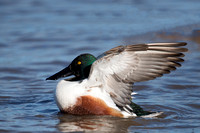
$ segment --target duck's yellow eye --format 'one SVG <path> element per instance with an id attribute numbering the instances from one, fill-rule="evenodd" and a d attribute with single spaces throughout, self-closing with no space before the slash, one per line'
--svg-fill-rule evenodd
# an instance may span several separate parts
<path id="1" fill-rule="evenodd" d="M 78 61 L 77 64 L 80 65 L 81 63 L 81 61 Z"/>

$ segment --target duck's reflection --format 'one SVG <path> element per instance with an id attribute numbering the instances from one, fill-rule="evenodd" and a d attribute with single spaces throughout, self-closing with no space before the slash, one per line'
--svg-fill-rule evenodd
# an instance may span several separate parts
<path id="1" fill-rule="evenodd" d="M 121 118 L 112 117 L 108 116 L 76 116 L 64 114 L 59 113 L 58 116 L 58 117 L 60 121 L 57 126 L 58 130 L 62 132 L 87 131 L 93 131 L 112 132 L 127 132 L 129 127 L 132 126 L 140 126 L 142 125 L 134 121 L 134 118 L 127 119 Z"/>

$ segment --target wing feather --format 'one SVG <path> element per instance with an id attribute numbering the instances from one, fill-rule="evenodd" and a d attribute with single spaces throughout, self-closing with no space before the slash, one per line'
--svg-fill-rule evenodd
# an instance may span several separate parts
<path id="1" fill-rule="evenodd" d="M 93 79 L 96 79 L 95 82 L 102 85 L 102 89 L 105 89 L 111 97 L 117 106 L 124 110 L 128 109 L 130 103 L 132 99 L 131 96 L 133 84 L 135 82 L 145 81 L 150 80 L 163 76 L 163 74 L 167 74 L 171 71 L 176 69 L 176 67 L 180 67 L 182 65 L 178 62 L 183 62 L 184 60 L 180 57 L 184 57 L 184 54 L 181 52 L 186 52 L 187 48 L 180 47 L 186 45 L 186 43 L 159 43 L 141 44 L 133 45 L 119 46 L 111 49 L 102 54 L 105 55 L 93 63 L 88 80 L 94 83 Z"/>

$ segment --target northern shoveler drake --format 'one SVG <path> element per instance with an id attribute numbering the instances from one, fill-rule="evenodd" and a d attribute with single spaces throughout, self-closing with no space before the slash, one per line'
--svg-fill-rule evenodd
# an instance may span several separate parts
<path id="1" fill-rule="evenodd" d="M 77 115 L 109 115 L 113 116 L 122 117 L 154 115 L 159 115 L 159 113 L 156 113 L 145 111 L 139 106 L 132 102 L 132 95 L 136 93 L 132 93 L 133 83 L 137 82 L 151 80 L 160 77 L 164 74 L 168 74 L 172 70 L 174 70 L 182 65 L 178 62 L 182 62 L 185 61 L 181 58 L 185 55 L 181 52 L 186 52 L 187 48 L 181 47 L 187 44 L 183 42 L 178 43 L 155 43 L 143 44 L 120 46 L 111 49 L 105 52 L 97 58 L 90 54 L 82 54 L 77 57 L 72 61 L 70 65 L 59 72 L 53 75 L 45 80 L 57 80 L 57 79 L 73 75 L 75 76 L 68 79 L 61 80 L 58 84 L 55 93 L 55 99 L 58 106 L 61 112 Z"/>

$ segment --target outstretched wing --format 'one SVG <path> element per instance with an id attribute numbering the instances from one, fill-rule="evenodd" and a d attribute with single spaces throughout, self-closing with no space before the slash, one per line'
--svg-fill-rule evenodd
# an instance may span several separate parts
<path id="1" fill-rule="evenodd" d="M 180 46 L 186 46 L 186 43 L 151 43 L 149 44 L 141 44 L 133 45 L 119 46 L 105 52 L 103 57 L 94 62 L 91 68 L 89 77 L 89 81 L 95 80 L 93 83 L 101 84 L 102 88 L 106 90 L 110 95 L 113 100 L 117 106 L 125 110 L 130 107 L 128 106 L 131 102 L 131 96 L 133 83 L 136 82 L 151 80 L 157 78 L 155 77 L 160 77 L 164 74 L 170 73 L 171 70 L 175 70 L 176 68 L 182 66 L 178 63 L 185 61 L 181 58 L 185 55 L 181 52 L 185 52 L 188 50 Z"/>

